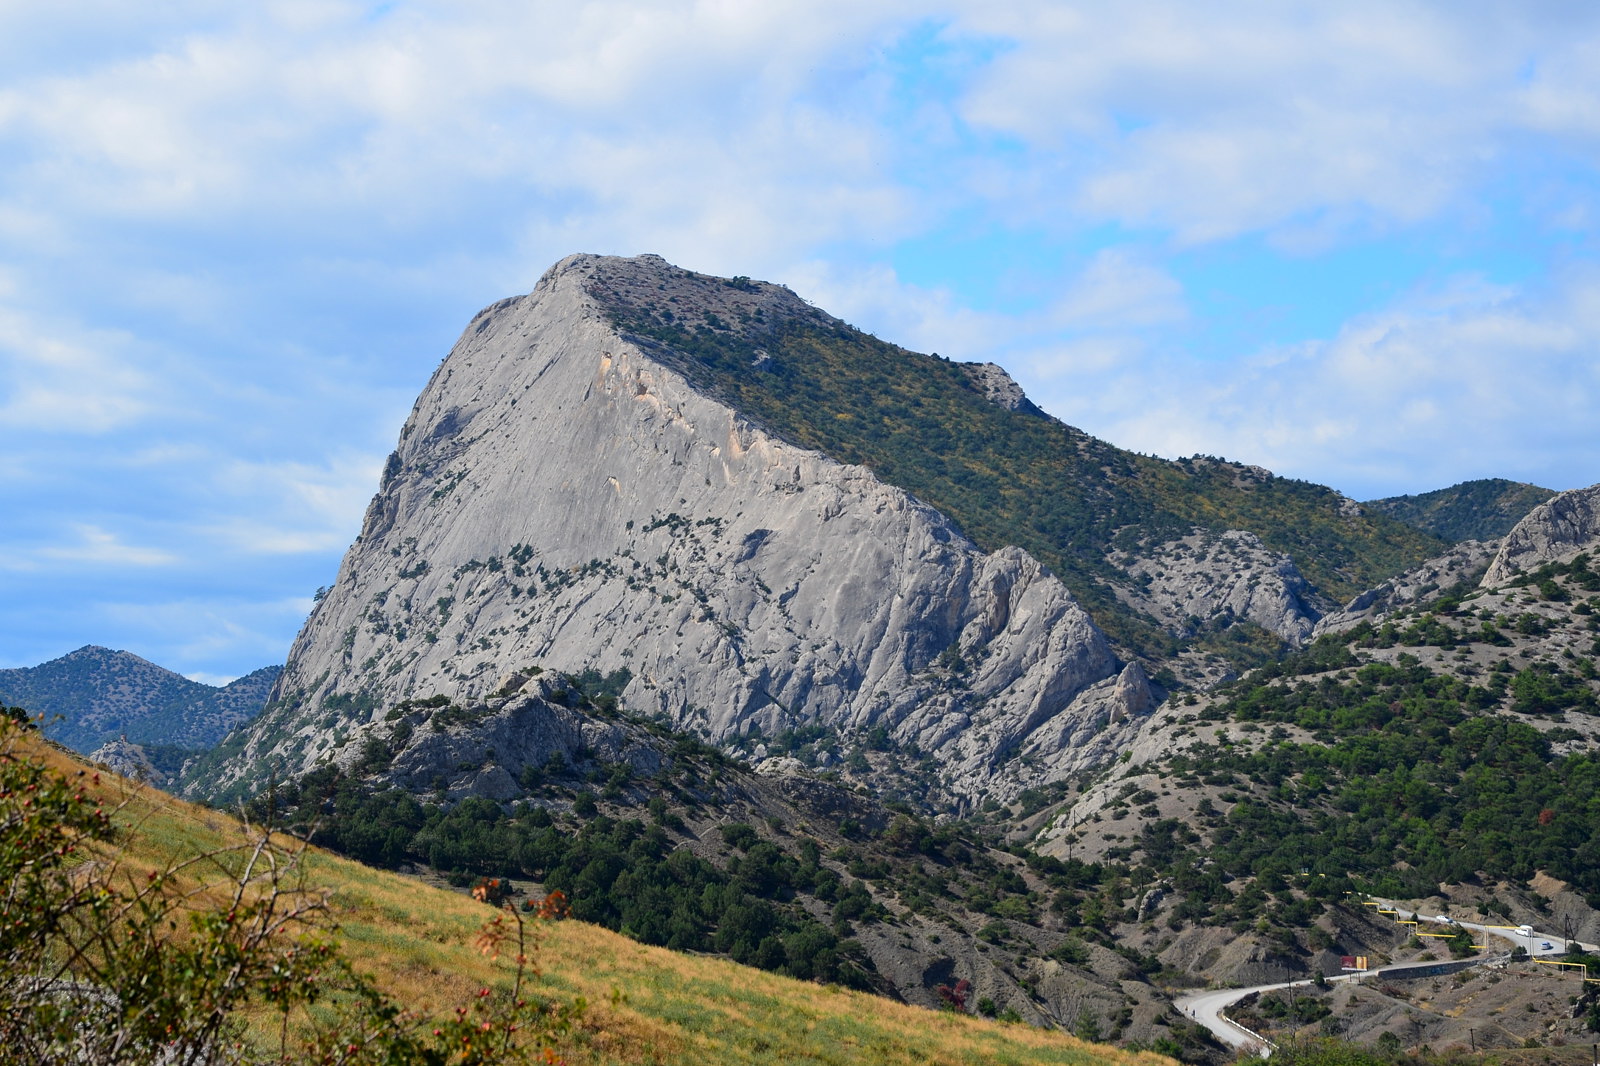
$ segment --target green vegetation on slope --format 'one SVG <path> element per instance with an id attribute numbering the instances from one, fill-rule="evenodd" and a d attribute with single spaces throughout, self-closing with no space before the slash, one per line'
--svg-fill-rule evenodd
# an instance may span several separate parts
<path id="1" fill-rule="evenodd" d="M 1112 634 L 1146 655 L 1172 651 L 1171 639 L 1118 603 L 1103 581 L 1121 577 L 1106 554 L 1183 536 L 1193 527 L 1248 529 L 1277 551 L 1289 552 L 1321 594 L 1340 602 L 1441 550 L 1442 541 L 1385 516 L 1360 514 L 1330 489 L 1204 458 L 1173 463 L 1124 451 L 1032 410 L 1009 410 L 986 399 L 968 366 L 898 348 L 822 315 L 729 323 L 713 315 L 695 325 L 668 307 L 633 303 L 609 290 L 599 290 L 621 328 L 700 387 L 781 437 L 850 463 L 862 464 L 943 512 L 988 551 L 1011 543 L 1023 547 L 1058 573 Z"/>
<path id="2" fill-rule="evenodd" d="M 1185 897 L 1174 913 L 1178 919 L 1236 926 L 1266 917 L 1284 929 L 1305 928 L 1325 902 L 1358 885 L 1382 897 L 1413 898 L 1432 894 L 1439 884 L 1485 879 L 1524 882 L 1544 870 L 1600 903 L 1600 758 L 1594 750 L 1600 623 L 1588 594 L 1600 589 L 1600 573 L 1585 555 L 1526 574 L 1496 606 L 1540 604 L 1543 610 L 1509 614 L 1452 594 L 1410 616 L 1332 636 L 1230 685 L 1223 698 L 1180 719 L 1176 739 L 1195 733 L 1188 745 L 1149 768 L 1175 788 L 1220 787 L 1219 801 L 1201 800 L 1193 820 L 1148 818 L 1127 845 L 1111 849 L 1107 859 L 1144 866 L 1146 878 L 1166 875 Z M 1559 637 L 1564 651 L 1543 656 L 1509 652 L 1512 638 Z M 1131 782 L 1113 808 L 1146 802 Z M 1431 665 L 1403 648 L 1453 654 Z M 1393 661 L 1365 661 L 1381 650 Z"/>
<path id="3" fill-rule="evenodd" d="M 1432 492 L 1373 500 L 1362 505 L 1366 508 L 1392 517 L 1447 541 L 1484 540 L 1502 537 L 1535 507 L 1554 496 L 1554 491 L 1529 484 L 1500 479 L 1484 479 L 1465 482 Z"/>
<path id="4" fill-rule="evenodd" d="M 1219 709 L 1234 722 L 1294 726 L 1311 732 L 1312 740 L 1296 741 L 1286 732 L 1250 751 L 1209 744 L 1174 757 L 1168 763 L 1179 779 L 1227 776 L 1250 792 L 1212 820 L 1211 868 L 1217 875 L 1283 875 L 1304 867 L 1328 877 L 1358 876 L 1375 894 L 1405 897 L 1429 894 L 1440 882 L 1457 883 L 1479 875 L 1524 881 L 1543 869 L 1589 893 L 1600 893 L 1600 760 L 1588 751 L 1556 756 L 1547 736 L 1532 726 L 1507 717 L 1480 713 L 1501 703 L 1493 690 L 1437 674 L 1412 658 L 1396 666 L 1376 663 L 1356 668 L 1348 679 L 1251 687 Z"/>
<path id="5" fill-rule="evenodd" d="M 674 844 L 662 823 L 598 815 L 592 797 L 578 804 L 590 813 L 576 824 L 557 823 L 544 806 L 521 805 L 510 815 L 491 801 L 473 798 L 449 807 L 421 803 L 397 789 L 374 794 L 328 773 L 309 776 L 283 794 L 283 800 L 319 813 L 314 839 L 369 864 L 393 868 L 415 861 L 467 883 L 474 877 L 529 877 L 569 896 L 574 916 L 672 950 L 714 952 L 743 963 L 805 980 L 815 979 L 878 991 L 870 963 L 849 936 L 851 920 L 876 920 L 881 912 L 860 880 L 845 881 L 823 866 L 815 842 L 801 842 L 794 855 L 759 837 L 747 823 L 728 823 L 722 836 L 738 853 L 725 870 Z M 795 902 L 801 893 L 831 906 L 832 926 L 816 920 Z"/>
<path id="6" fill-rule="evenodd" d="M 146 838 L 163 834 L 143 792 L 118 794 L 116 784 L 53 757 L 17 707 L 0 718 L 0 953 L 0 1042 L 8 1062 L 49 1062 L 230 1064 L 337 1063 L 349 1066 L 471 1065 L 559 1062 L 551 1045 L 569 1030 L 574 1007 L 533 1002 L 522 994 L 528 970 L 522 921 L 491 920 L 484 932 L 492 946 L 506 941 L 519 960 L 510 994 L 487 987 L 453 1015 L 403 1009 L 370 978 L 356 972 L 328 937 L 330 922 L 324 897 L 297 884 L 303 850 L 284 846 L 265 832 L 201 830 L 154 860 L 128 851 L 130 820 Z"/>

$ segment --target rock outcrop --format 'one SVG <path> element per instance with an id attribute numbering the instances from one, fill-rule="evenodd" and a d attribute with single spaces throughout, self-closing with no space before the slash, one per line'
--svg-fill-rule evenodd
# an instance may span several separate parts
<path id="1" fill-rule="evenodd" d="M 1219 618 L 1248 620 L 1296 645 L 1310 636 L 1321 613 L 1319 602 L 1301 572 L 1287 555 L 1269 550 L 1254 533 L 1237 530 L 1215 533 L 1197 529 L 1185 537 L 1142 550 L 1136 555 L 1113 556 L 1134 582 L 1120 593 L 1125 602 L 1161 621 L 1172 632 L 1187 636 Z"/>
<path id="2" fill-rule="evenodd" d="M 1000 365 L 993 363 L 974 363 L 965 365 L 970 378 L 990 402 L 1009 410 L 1043 415 L 1042 411 L 1030 401 L 1021 387 Z"/>
<path id="3" fill-rule="evenodd" d="M 1355 597 L 1341 609 L 1330 613 L 1318 621 L 1313 636 L 1344 632 L 1363 622 L 1377 622 L 1392 612 L 1436 593 L 1446 591 L 1476 579 L 1483 573 L 1498 546 L 1498 542 L 1465 541 L 1452 547 L 1448 552 L 1409 570 Z"/>
<path id="4" fill-rule="evenodd" d="M 1506 584 L 1518 574 L 1550 562 L 1566 561 L 1582 551 L 1594 549 L 1600 542 L 1600 485 L 1560 493 L 1536 507 L 1504 537 L 1481 582 L 1481 587 L 1490 588 Z"/>
<path id="5" fill-rule="evenodd" d="M 938 513 L 870 472 L 780 440 L 690 384 L 670 366 L 674 354 L 618 334 L 595 293 L 624 287 L 669 292 L 686 274 L 658 259 L 573 256 L 552 267 L 531 295 L 499 302 L 477 315 L 417 401 L 337 581 L 315 608 L 293 648 L 270 710 L 212 790 L 270 764 L 298 773 L 324 758 L 349 759 L 386 708 L 413 696 L 481 700 L 517 671 L 592 671 L 626 680 L 625 704 L 716 741 L 822 723 L 849 739 L 881 725 L 897 745 L 935 757 L 940 769 L 934 792 L 959 802 L 1009 794 L 1075 760 L 1088 741 L 1115 719 L 1149 709 L 1142 673 L 1129 678 L 1090 618 L 1061 583 L 1019 548 L 984 553 Z M 739 314 L 768 322 L 821 314 L 784 288 L 738 279 L 714 290 L 726 306 L 699 310 L 708 319 Z"/>
<path id="6" fill-rule="evenodd" d="M 142 747 L 130 742 L 125 737 L 107 742 L 88 755 L 88 761 L 105 767 L 109 770 L 129 779 L 157 786 L 165 785 L 166 777 L 154 765 Z"/>

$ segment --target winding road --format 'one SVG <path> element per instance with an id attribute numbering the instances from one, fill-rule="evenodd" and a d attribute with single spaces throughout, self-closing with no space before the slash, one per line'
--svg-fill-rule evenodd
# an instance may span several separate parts
<path id="1" fill-rule="evenodd" d="M 1209 990 L 1176 997 L 1173 1004 L 1182 1013 L 1201 1023 L 1226 1045 L 1235 1049 L 1257 1048 L 1264 1057 L 1271 1052 L 1271 1044 L 1263 1037 L 1228 1019 L 1224 1013 L 1229 1006 L 1250 995 L 1310 984 L 1309 978 L 1240 988 Z M 1440 915 L 1431 916 L 1416 912 L 1415 921 L 1466 929 L 1481 937 L 1494 936 L 1521 947 L 1531 956 L 1563 954 L 1565 942 L 1560 937 L 1536 931 L 1528 935 L 1519 934 L 1515 928 L 1460 921 Z M 1329 983 L 1346 981 L 1376 974 L 1413 969 L 1431 964 L 1413 962 L 1395 964 L 1370 970 L 1346 973 L 1327 977 Z M 1505 958 L 1505 953 L 1481 956 L 1472 961 L 1477 965 Z M 1392 901 L 1372 899 L 1383 907 L 1411 913 L 1411 908 L 1397 906 Z M 1599 950 L 1595 946 L 1574 941 L 1583 951 Z"/>

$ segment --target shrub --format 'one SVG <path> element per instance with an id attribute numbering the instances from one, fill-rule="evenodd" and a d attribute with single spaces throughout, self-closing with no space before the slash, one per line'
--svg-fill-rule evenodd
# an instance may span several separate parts
<path id="1" fill-rule="evenodd" d="M 114 805 L 98 774 L 66 776 L 47 765 L 27 726 L 0 717 L 0 1041 L 10 1062 L 173 1063 L 197 1066 L 216 1063 L 474 1064 L 555 1061 L 550 1041 L 570 1026 L 575 1010 L 528 1003 L 521 988 L 530 971 L 528 929 L 515 911 L 500 912 L 485 927 L 477 945 L 488 955 L 515 945 L 515 982 L 510 998 L 482 991 L 472 1004 L 437 1020 L 401 1008 L 346 961 L 329 935 L 325 897 L 298 883 L 302 845 L 287 849 L 265 830 L 252 832 L 243 844 L 218 848 L 144 872 L 130 869 L 120 859 Z M 241 1012 L 247 1008 L 281 1016 L 276 1049 L 247 1047 Z"/>

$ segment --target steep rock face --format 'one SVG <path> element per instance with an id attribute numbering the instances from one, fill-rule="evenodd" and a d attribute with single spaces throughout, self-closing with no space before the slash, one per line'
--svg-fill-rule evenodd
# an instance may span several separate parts
<path id="1" fill-rule="evenodd" d="M 1269 550 L 1255 534 L 1235 529 L 1218 534 L 1196 529 L 1189 535 L 1131 555 L 1113 557 L 1137 583 L 1121 593 L 1124 601 L 1156 618 L 1174 632 L 1184 634 L 1219 616 L 1248 620 L 1296 645 L 1309 637 L 1321 612 L 1310 586 L 1288 555 Z"/>
<path id="2" fill-rule="evenodd" d="M 665 286 L 682 273 L 654 256 L 628 260 L 575 255 L 553 267 L 530 296 L 499 302 L 478 315 L 420 396 L 336 583 L 315 609 L 292 650 L 272 709 L 252 731 L 243 753 L 224 770 L 224 785 L 269 761 L 292 773 L 347 750 L 385 707 L 412 696 L 485 697 L 507 673 L 535 665 L 565 671 L 629 672 L 626 703 L 716 740 L 821 722 L 848 735 L 882 724 L 897 743 L 937 757 L 950 798 L 1014 793 L 1128 707 L 1149 705 L 1141 678 L 1114 688 L 1121 668 L 1096 627 L 1062 584 L 1019 548 L 984 554 L 933 510 L 869 472 L 778 440 L 693 388 L 659 358 L 614 330 L 590 290 L 595 285 Z M 787 290 L 738 278 L 723 315 L 752 307 L 771 317 L 818 314 Z M 1036 758 L 1008 762 L 1025 745 Z"/>
<path id="3" fill-rule="evenodd" d="M 1355 597 L 1341 609 L 1330 613 L 1317 622 L 1314 636 L 1347 631 L 1364 621 L 1375 623 L 1392 612 L 1417 601 L 1435 592 L 1447 590 L 1480 576 L 1496 551 L 1499 542 L 1466 541 L 1452 547 L 1449 551 Z"/>
<path id="4" fill-rule="evenodd" d="M 1549 562 L 1566 560 L 1584 550 L 1593 549 L 1600 540 L 1600 484 L 1561 493 L 1533 509 L 1503 539 L 1481 582 L 1481 587 L 1492 588 L 1505 584 L 1519 573 Z"/>

